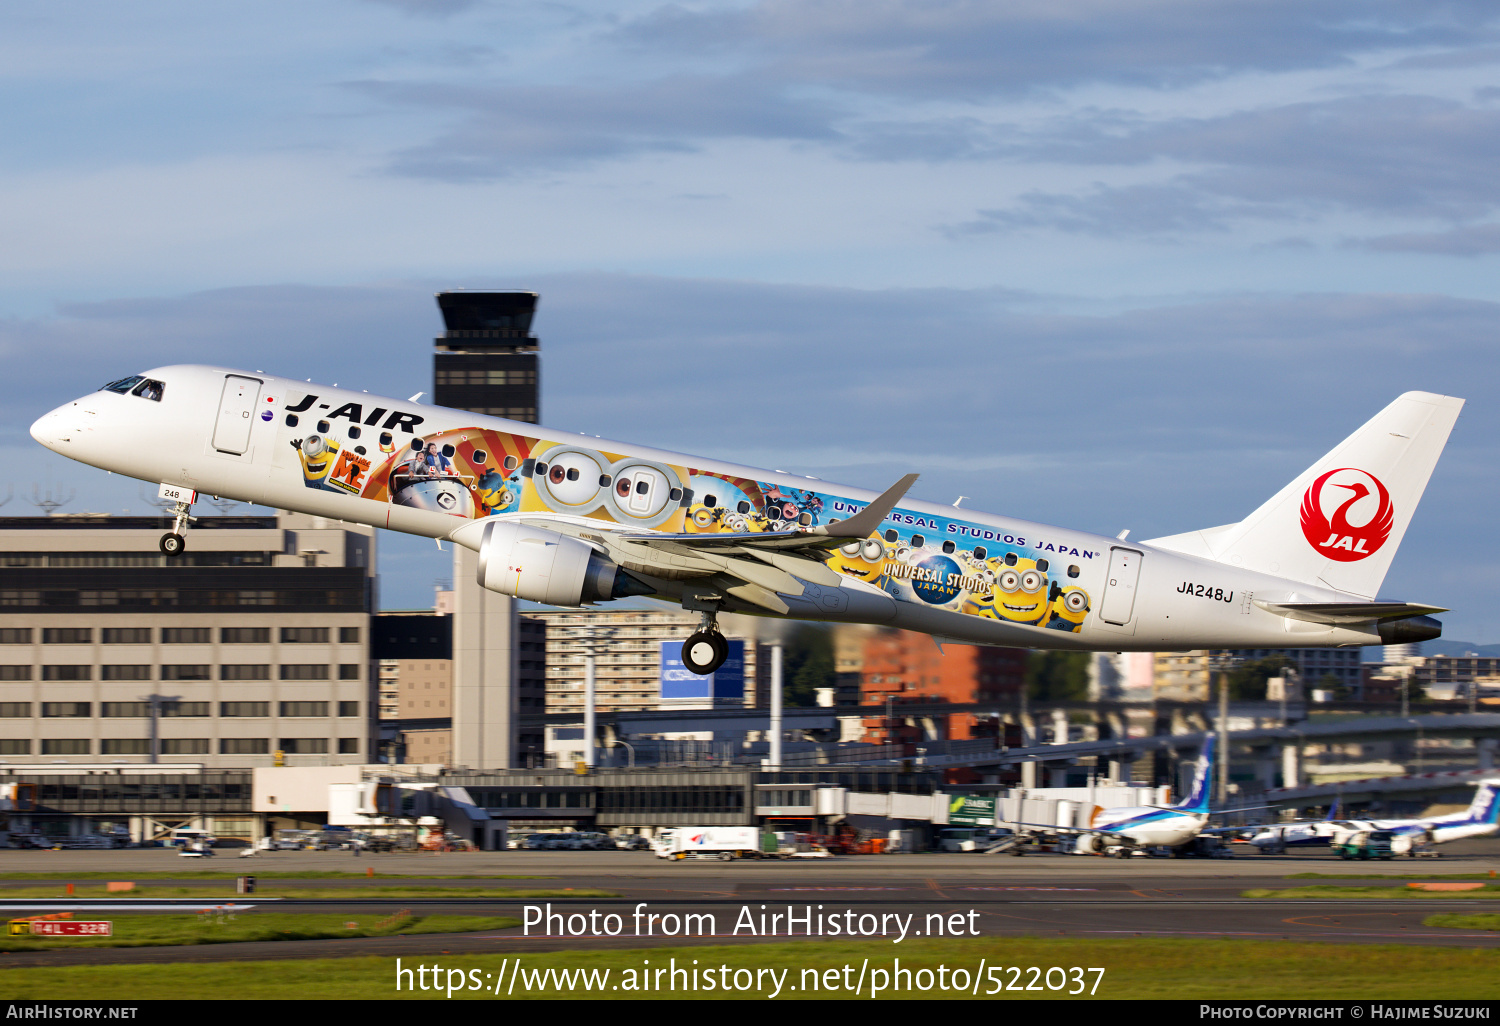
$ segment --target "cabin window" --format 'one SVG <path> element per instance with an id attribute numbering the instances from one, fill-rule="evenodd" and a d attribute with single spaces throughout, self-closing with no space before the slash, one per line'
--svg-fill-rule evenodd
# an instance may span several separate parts
<path id="1" fill-rule="evenodd" d="M 331 428 L 329 421 L 325 420 L 320 420 L 317 424 L 317 431 L 321 434 L 327 434 L 330 432 Z"/>
<path id="2" fill-rule="evenodd" d="M 951 554 L 955 552 L 956 546 L 952 540 L 945 540 L 942 545 L 942 551 L 946 554 Z"/>
<path id="3" fill-rule="evenodd" d="M 1007 553 L 1004 557 L 1004 563 L 1008 566 L 1014 566 L 1017 562 L 1017 557 L 1015 552 Z"/>
<path id="4" fill-rule="evenodd" d="M 1077 578 L 1080 574 L 1080 567 L 1077 565 L 1070 565 L 1067 570 L 1067 575 L 1071 578 Z"/>
<path id="5" fill-rule="evenodd" d="M 714 495 L 706 495 L 704 498 L 704 505 L 709 508 L 715 508 L 717 505 L 717 497 Z"/>
<path id="6" fill-rule="evenodd" d="M 918 549 L 925 547 L 925 536 L 918 534 L 914 534 L 911 539 L 911 548 Z"/>
<path id="7" fill-rule="evenodd" d="M 285 415 L 285 424 L 289 427 L 296 427 L 299 422 L 299 417 L 295 414 L 289 413 Z"/>
<path id="8" fill-rule="evenodd" d="M 899 536 L 897 531 L 893 529 L 888 529 L 884 534 L 885 542 L 893 544 L 897 542 Z"/>
<path id="9" fill-rule="evenodd" d="M 1036 562 L 1036 569 L 1041 572 L 1046 572 L 1049 568 L 1049 561 L 1045 559 L 1038 559 Z"/>
<path id="10" fill-rule="evenodd" d="M 741 515 L 749 514 L 752 508 L 750 502 L 741 500 L 737 505 L 737 510 Z"/>
<path id="11" fill-rule="evenodd" d="M 987 556 L 987 549 L 982 546 L 978 546 L 973 551 L 973 557 L 977 560 L 984 560 Z"/>
<path id="12" fill-rule="evenodd" d="M 350 426 L 347 430 L 347 436 L 351 439 L 358 439 L 361 435 L 361 429 L 357 426 Z"/>

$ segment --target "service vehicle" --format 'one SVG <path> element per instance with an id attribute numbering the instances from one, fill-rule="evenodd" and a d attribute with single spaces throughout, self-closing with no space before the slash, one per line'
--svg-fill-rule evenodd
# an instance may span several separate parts
<path id="1" fill-rule="evenodd" d="M 726 861 L 741 858 L 776 857 L 777 849 L 775 834 L 765 833 L 755 827 L 680 827 L 661 831 L 652 845 L 657 857 L 678 860 L 689 858 L 714 857 Z"/>

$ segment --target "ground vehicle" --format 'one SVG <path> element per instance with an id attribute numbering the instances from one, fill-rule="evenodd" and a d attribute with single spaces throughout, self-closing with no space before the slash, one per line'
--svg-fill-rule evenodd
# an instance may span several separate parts
<path id="1" fill-rule="evenodd" d="M 982 852 L 992 844 L 1012 835 L 1012 831 L 1004 828 L 976 827 L 950 827 L 942 830 L 938 842 L 938 850 L 946 852 Z"/>
<path id="2" fill-rule="evenodd" d="M 1372 859 L 1389 860 L 1395 857 L 1391 842 L 1393 836 L 1390 831 L 1356 831 L 1336 837 L 1332 849 L 1343 859 Z"/>
<path id="3" fill-rule="evenodd" d="M 593 831 L 585 831 L 575 835 L 580 850 L 615 850 L 616 846 L 614 841 L 607 835 L 601 832 Z"/>
<path id="4" fill-rule="evenodd" d="M 216 838 L 205 830 L 189 828 L 178 828 L 171 831 L 169 842 L 171 846 L 186 849 L 202 848 L 206 849 L 212 845 Z"/>
<path id="5" fill-rule="evenodd" d="M 777 849 L 775 835 L 763 834 L 757 827 L 680 827 L 661 831 L 653 843 L 653 848 L 658 858 L 681 859 L 692 857 L 716 857 L 722 860 L 750 857 L 774 856 Z"/>
<path id="6" fill-rule="evenodd" d="M 614 839 L 615 847 L 619 850 L 648 850 L 652 847 L 651 843 L 646 837 L 636 834 L 618 836 Z"/>

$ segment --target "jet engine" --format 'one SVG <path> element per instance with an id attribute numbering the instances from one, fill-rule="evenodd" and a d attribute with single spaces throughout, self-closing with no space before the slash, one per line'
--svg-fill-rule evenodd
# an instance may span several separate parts
<path id="1" fill-rule="evenodd" d="M 655 589 L 628 575 L 584 541 L 560 533 L 513 522 L 494 522 L 486 524 L 479 550 L 478 584 L 487 589 L 527 600 L 553 605 L 574 606 L 630 595 L 651 594 Z"/>

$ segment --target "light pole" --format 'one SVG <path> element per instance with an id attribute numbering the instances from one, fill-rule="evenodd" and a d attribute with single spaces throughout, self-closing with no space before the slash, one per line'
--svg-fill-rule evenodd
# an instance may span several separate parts
<path id="1" fill-rule="evenodd" d="M 779 641 L 771 644 L 770 691 L 770 713 L 769 770 L 780 771 L 782 767 L 782 726 L 783 712 L 782 647 Z"/>
<path id="2" fill-rule="evenodd" d="M 1227 803 L 1230 759 L 1228 716 L 1229 697 L 1228 692 L 1228 670 L 1236 660 L 1226 652 L 1210 655 L 1211 668 L 1216 669 L 1219 676 L 1218 714 L 1217 731 L 1218 762 L 1216 778 L 1216 804 L 1222 807 Z"/>
<path id="3" fill-rule="evenodd" d="M 611 638 L 612 630 L 588 624 L 584 627 L 582 637 L 585 651 L 584 738 L 585 742 L 584 757 L 585 766 L 590 772 L 595 768 L 596 706 L 596 663 L 597 647 Z"/>

